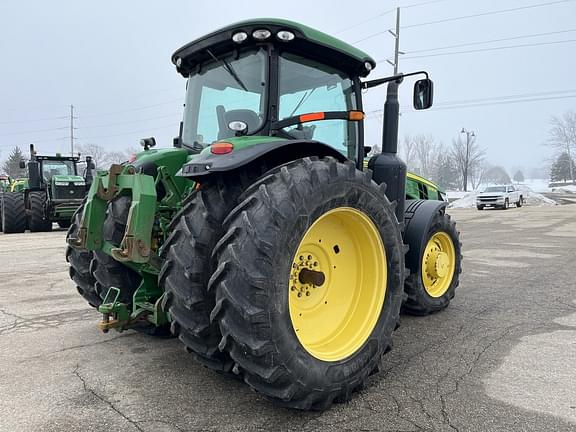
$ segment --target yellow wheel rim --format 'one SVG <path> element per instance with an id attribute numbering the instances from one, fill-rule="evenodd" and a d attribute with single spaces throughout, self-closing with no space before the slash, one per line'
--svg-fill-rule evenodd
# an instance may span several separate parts
<path id="1" fill-rule="evenodd" d="M 432 297 L 438 298 L 445 294 L 452 282 L 455 268 L 456 256 L 454 245 L 450 236 L 445 232 L 436 232 L 429 240 L 424 251 L 422 262 L 422 279 L 425 290 Z"/>
<path id="2" fill-rule="evenodd" d="M 292 324 L 299 341 L 309 354 L 323 361 L 338 361 L 351 356 L 364 344 L 376 326 L 384 303 L 387 280 L 387 267 L 385 250 L 379 231 L 367 215 L 353 208 L 341 207 L 329 211 L 318 218 L 306 232 L 293 259 L 289 281 L 289 311 Z"/>

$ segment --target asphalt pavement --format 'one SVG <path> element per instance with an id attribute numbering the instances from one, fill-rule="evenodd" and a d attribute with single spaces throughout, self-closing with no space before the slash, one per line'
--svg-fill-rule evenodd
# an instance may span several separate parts
<path id="1" fill-rule="evenodd" d="M 250 431 L 255 430 L 302 431 L 576 431 L 576 206 L 512 208 L 506 211 L 451 210 L 462 234 L 464 261 L 460 287 L 450 308 L 438 314 L 420 318 L 404 316 L 394 338 L 394 349 L 382 359 L 382 372 L 371 377 L 365 389 L 355 395 L 350 403 L 337 404 L 325 412 L 301 412 L 277 408 L 237 380 L 226 378 L 199 366 L 175 339 L 158 339 L 133 332 L 103 334 L 95 327 L 100 316 L 83 301 L 69 279 L 64 254 L 65 231 L 0 236 L 0 431 Z"/>

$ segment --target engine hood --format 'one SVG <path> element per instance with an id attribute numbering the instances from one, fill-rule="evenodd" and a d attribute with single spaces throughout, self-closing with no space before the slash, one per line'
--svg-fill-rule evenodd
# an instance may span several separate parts
<path id="1" fill-rule="evenodd" d="M 51 180 L 52 183 L 59 182 L 85 182 L 84 178 L 80 176 L 74 175 L 54 175 Z"/>

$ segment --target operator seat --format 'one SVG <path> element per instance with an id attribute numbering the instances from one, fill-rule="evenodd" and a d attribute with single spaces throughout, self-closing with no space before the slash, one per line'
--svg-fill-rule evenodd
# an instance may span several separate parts
<path id="1" fill-rule="evenodd" d="M 230 138 L 235 136 L 235 131 L 229 129 L 228 124 L 233 121 L 241 121 L 246 123 L 248 132 L 253 132 L 258 128 L 261 122 L 260 118 L 256 112 L 246 109 L 237 109 L 226 111 L 224 111 L 224 108 L 220 104 L 217 108 L 219 116 L 218 117 L 223 119 L 223 122 L 219 120 L 219 127 L 218 140 L 223 139 Z"/>

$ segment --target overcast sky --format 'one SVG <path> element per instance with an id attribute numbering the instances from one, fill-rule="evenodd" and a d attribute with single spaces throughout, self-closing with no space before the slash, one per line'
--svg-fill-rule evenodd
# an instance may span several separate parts
<path id="1" fill-rule="evenodd" d="M 401 6 L 401 50 L 406 53 L 400 61 L 400 71 L 428 70 L 435 83 L 435 108 L 415 113 L 410 107 L 411 81 L 402 87 L 401 135 L 423 133 L 447 144 L 459 137 L 462 126 L 475 132 L 491 163 L 503 165 L 510 170 L 543 166 L 551 155 L 551 149 L 545 146 L 550 117 L 575 108 L 576 99 L 576 1 L 532 0 L 501 0 L 497 1 L 437 0 L 367 1 L 360 3 L 327 0 L 278 2 L 268 1 L 232 2 L 217 0 L 206 2 L 174 0 L 164 2 L 139 0 L 53 1 L 2 0 L 0 9 L 0 159 L 6 158 L 11 146 L 20 145 L 24 151 L 32 141 L 42 153 L 70 151 L 69 105 L 75 105 L 77 143 L 97 143 L 111 150 L 137 146 L 140 137 L 155 136 L 161 146 L 170 146 L 181 118 L 185 82 L 170 63 L 170 55 L 180 46 L 217 28 L 243 19 L 268 16 L 295 20 L 336 36 L 364 50 L 380 62 L 370 78 L 390 75 L 393 69 L 384 60 L 393 54 L 394 40 L 386 31 L 394 25 L 395 13 L 385 13 L 397 6 Z M 381 118 L 369 113 L 366 145 L 380 141 Z M 373 90 L 366 96 L 365 111 L 381 110 L 385 92 L 383 88 Z M 504 10 L 517 9 L 513 11 L 454 20 L 447 19 Z M 474 106 L 456 105 L 463 100 Z M 437 48 L 465 45 L 442 50 Z"/>

